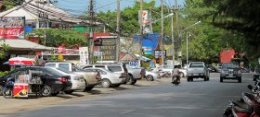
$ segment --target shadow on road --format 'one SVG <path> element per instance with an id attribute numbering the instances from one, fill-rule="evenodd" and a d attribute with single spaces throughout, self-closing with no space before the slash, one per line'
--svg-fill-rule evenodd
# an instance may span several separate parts
<path id="1" fill-rule="evenodd" d="M 117 87 L 112 89 L 121 90 L 127 90 L 129 88 L 121 87 Z"/>
<path id="2" fill-rule="evenodd" d="M 99 90 L 93 90 L 86 92 L 91 94 L 92 95 L 96 95 L 101 94 L 103 93 Z"/>

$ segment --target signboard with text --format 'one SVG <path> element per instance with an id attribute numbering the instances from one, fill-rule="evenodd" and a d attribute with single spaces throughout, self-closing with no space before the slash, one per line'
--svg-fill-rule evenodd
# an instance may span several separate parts
<path id="1" fill-rule="evenodd" d="M 99 47 L 99 51 L 102 52 L 102 59 L 105 61 L 115 61 L 116 59 L 116 50 L 117 52 L 116 43 L 116 38 L 99 38 L 99 39 L 102 44 L 99 45 L 102 45 L 97 47 Z"/>
<path id="2" fill-rule="evenodd" d="M 23 17 L 4 17 L 0 18 L 0 38 L 10 39 L 14 39 L 23 38 L 24 36 L 24 32 L 25 18 Z"/>

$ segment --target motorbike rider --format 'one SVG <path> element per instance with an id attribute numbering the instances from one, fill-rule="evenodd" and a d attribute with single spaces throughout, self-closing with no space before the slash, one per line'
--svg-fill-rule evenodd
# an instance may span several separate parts
<path id="1" fill-rule="evenodd" d="M 178 65 L 174 66 L 174 69 L 172 71 L 172 83 L 175 84 L 179 84 L 180 82 L 180 73 L 179 68 L 180 70 L 180 65 Z"/>

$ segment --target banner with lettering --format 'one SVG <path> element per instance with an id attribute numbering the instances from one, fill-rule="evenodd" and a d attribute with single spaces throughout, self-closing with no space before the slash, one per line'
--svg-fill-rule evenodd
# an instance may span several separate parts
<path id="1" fill-rule="evenodd" d="M 1 18 L 0 19 L 0 39 L 14 39 L 23 38 L 24 34 L 24 32 L 25 18 L 23 17 L 3 17 Z"/>

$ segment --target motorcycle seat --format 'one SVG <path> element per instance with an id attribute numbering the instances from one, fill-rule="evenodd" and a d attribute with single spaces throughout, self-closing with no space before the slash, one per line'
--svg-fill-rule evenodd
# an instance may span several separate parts
<path id="1" fill-rule="evenodd" d="M 248 109 L 244 109 L 237 106 L 234 106 L 234 110 L 238 112 L 246 113 L 250 113 L 252 112 Z"/>
<path id="2" fill-rule="evenodd" d="M 237 102 L 233 102 L 234 105 L 244 109 L 250 110 L 250 106 L 249 105 L 245 103 L 240 101 L 235 101 Z"/>

